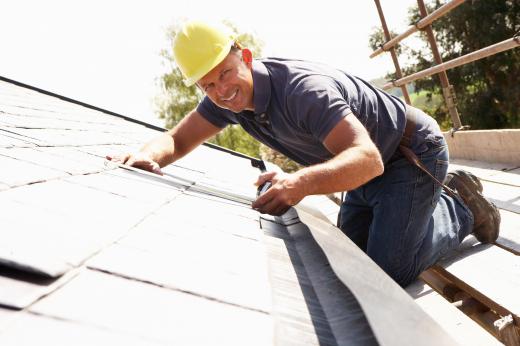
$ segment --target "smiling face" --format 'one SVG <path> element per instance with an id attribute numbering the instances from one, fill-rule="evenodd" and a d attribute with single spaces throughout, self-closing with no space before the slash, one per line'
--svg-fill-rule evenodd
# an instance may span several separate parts
<path id="1" fill-rule="evenodd" d="M 244 110 L 250 110 L 254 111 L 253 92 L 252 62 L 243 60 L 241 51 L 232 50 L 225 59 L 197 82 L 197 84 L 211 100 L 213 103 L 222 108 L 230 110 L 236 114 Z"/>

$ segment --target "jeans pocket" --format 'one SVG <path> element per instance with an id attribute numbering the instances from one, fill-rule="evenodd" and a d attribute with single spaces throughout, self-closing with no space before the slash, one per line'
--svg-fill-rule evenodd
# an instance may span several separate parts
<path id="1" fill-rule="evenodd" d="M 449 162 L 441 159 L 437 159 L 435 163 L 435 167 L 434 174 L 435 178 L 441 182 L 444 182 L 444 180 L 447 174 Z M 437 182 L 433 181 L 433 191 L 431 203 L 435 207 L 439 199 L 443 188 Z"/>
<path id="2" fill-rule="evenodd" d="M 443 150 L 447 145 L 446 141 L 442 134 L 428 134 L 418 143 L 416 148 L 414 148 L 414 151 L 417 155 L 425 158 L 437 155 L 438 152 Z"/>

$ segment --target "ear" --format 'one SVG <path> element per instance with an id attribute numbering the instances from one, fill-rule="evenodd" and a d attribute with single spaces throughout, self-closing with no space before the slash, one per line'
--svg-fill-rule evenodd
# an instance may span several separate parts
<path id="1" fill-rule="evenodd" d="M 252 57 L 252 53 L 249 49 L 245 48 L 243 49 L 242 50 L 242 58 L 245 63 L 246 63 L 249 67 L 252 62 L 253 58 Z"/>

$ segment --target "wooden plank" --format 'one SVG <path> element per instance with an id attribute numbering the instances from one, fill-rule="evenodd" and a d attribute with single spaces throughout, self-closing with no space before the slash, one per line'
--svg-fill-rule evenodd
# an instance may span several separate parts
<path id="1" fill-rule="evenodd" d="M 464 160 L 455 160 L 450 162 L 450 170 L 461 169 L 466 170 L 471 172 L 481 179 L 484 189 L 482 193 L 500 208 L 520 214 L 520 170 L 511 164 L 495 163 L 491 163 L 478 161 Z"/>
<path id="2" fill-rule="evenodd" d="M 316 331 L 313 320 L 326 321 L 324 314 L 319 303 L 316 303 L 315 293 L 311 283 L 305 275 L 306 271 L 299 258 L 292 242 L 270 236 L 266 236 L 263 241 L 268 255 L 269 273 L 273 300 L 274 338 L 279 344 L 292 345 L 304 344 L 309 345 L 319 345 L 324 341 L 328 344 L 334 344 L 334 338 L 330 332 L 330 328 L 326 331 L 325 340 L 320 335 L 328 325 L 322 326 Z M 309 309 L 307 302 L 310 297 L 314 303 Z"/>
<path id="3" fill-rule="evenodd" d="M 380 345 L 395 345 L 416 344 L 419 339 L 422 345 L 447 345 L 456 344 L 455 340 L 448 334 L 428 315 L 419 307 L 413 301 L 407 294 L 342 232 L 323 217 L 323 213 L 317 211 L 312 203 L 315 199 L 306 197 L 306 203 L 300 203 L 296 208 L 299 216 L 303 223 L 309 227 L 312 235 L 325 254 L 334 272 L 357 299 Z"/>
<path id="4" fill-rule="evenodd" d="M 498 172 L 488 178 L 482 178 L 485 180 L 493 182 L 500 183 L 505 185 L 509 185 L 517 187 L 520 187 L 520 170 L 518 169 L 514 169 L 516 170 L 512 170 L 504 172 Z"/>
<path id="5" fill-rule="evenodd" d="M 498 244 L 513 250 L 520 253 L 520 214 L 519 214 L 504 210 L 500 210 L 501 218 L 500 235 L 497 241 Z"/>
<path id="6" fill-rule="evenodd" d="M 419 306 L 438 323 L 461 345 L 473 346 L 502 345 L 492 335 L 487 332 L 471 319 L 454 306 L 429 286 L 419 279 L 405 289 Z"/>
<path id="7" fill-rule="evenodd" d="M 495 163 L 478 161 L 468 160 L 450 160 L 450 165 L 449 167 L 450 171 L 461 169 L 471 172 L 481 179 L 488 181 L 510 185 L 520 186 L 520 169 L 518 168 L 520 164 L 516 165 L 503 163 Z"/>
<path id="8" fill-rule="evenodd" d="M 495 174 L 498 172 L 511 170 L 517 168 L 517 165 L 505 163 L 488 162 L 482 161 L 462 159 L 451 159 L 449 164 L 450 170 L 462 169 L 470 171 L 477 175 L 484 177 L 490 176 Z"/>
<path id="9" fill-rule="evenodd" d="M 314 210 L 314 215 L 327 222 L 333 225 L 337 225 L 337 219 L 340 208 L 341 207 L 324 195 L 317 195 L 313 196 L 310 196 L 304 199 L 303 203 L 311 203 Z"/>
<path id="10" fill-rule="evenodd" d="M 514 318 L 518 320 L 520 313 L 520 299 L 518 299 L 518 289 L 520 286 L 520 257 L 517 256 L 496 246 L 488 244 L 486 245 L 475 242 L 462 247 L 456 250 L 448 257 L 440 261 L 439 265 L 445 268 L 447 272 L 476 291 L 476 298 L 483 301 L 487 306 L 494 306 L 499 314 L 504 314 L 508 311 L 512 313 Z"/>
<path id="11" fill-rule="evenodd" d="M 512 250 L 518 254 L 520 250 L 520 210 L 520 169 L 514 169 L 515 165 L 500 163 L 495 163 L 467 160 L 452 160 L 450 163 L 450 170 L 461 169 L 469 171 L 481 178 L 484 189 L 484 195 L 499 207 L 502 219 L 500 234 L 497 244 Z"/>
<path id="12" fill-rule="evenodd" d="M 483 192 L 485 197 L 495 204 L 498 208 L 507 210 L 516 213 L 520 213 L 520 187 L 519 187 L 486 181 L 482 181 L 483 187 Z"/>
<path id="13" fill-rule="evenodd" d="M 316 335 L 319 345 L 374 345 L 378 344 L 362 310 L 356 299 L 333 272 L 324 254 L 311 235 L 307 227 L 301 223 L 284 226 L 274 222 L 266 220 L 262 217 L 262 228 L 267 231 L 264 241 L 269 252 L 270 274 L 274 302 L 273 307 L 276 318 L 276 335 L 275 344 L 286 345 L 293 345 L 310 344 L 310 340 L 303 339 L 298 335 L 302 333 L 302 321 L 306 321 L 306 327 L 310 326 Z M 272 234 L 286 233 L 288 237 L 278 238 Z"/>

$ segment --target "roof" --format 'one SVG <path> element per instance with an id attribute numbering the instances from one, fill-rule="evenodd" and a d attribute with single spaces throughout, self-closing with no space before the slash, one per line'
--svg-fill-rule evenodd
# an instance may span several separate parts
<path id="1" fill-rule="evenodd" d="M 0 85 L 0 196 L 0 236 L 0 345 L 65 344 L 196 344 L 371 345 L 413 345 L 419 337 L 425 344 L 454 343 L 453 339 L 400 288 L 334 226 L 338 207 L 325 197 L 311 197 L 282 217 L 261 216 L 249 206 L 256 193 L 252 184 L 259 172 L 248 160 L 213 147 L 201 146 L 188 156 L 165 168 L 163 177 L 106 162 L 105 154 L 137 150 L 142 144 L 160 133 L 161 129 L 91 106 L 3 78 Z"/>
<path id="2" fill-rule="evenodd" d="M 106 154 L 136 150 L 159 131 L 108 113 L 8 82 L 0 82 L 0 161 L 3 169 L 0 173 L 0 204 L 5 212 L 0 219 L 3 240 L 0 246 L 0 303 L 6 308 L 0 309 L 0 341 L 1 345 L 45 343 L 69 344 L 78 339 L 87 344 L 99 344 L 111 339 L 114 343 L 149 344 L 268 344 L 273 340 L 275 318 L 282 320 L 279 338 L 311 344 L 337 344 L 297 251 L 291 247 L 291 234 L 273 220 L 266 220 L 262 230 L 258 213 L 231 196 L 240 195 L 252 200 L 256 192 L 252 184 L 259 172 L 246 160 L 215 149 L 203 146 L 184 159 L 164 169 L 165 178 L 108 164 L 104 159 Z M 358 305 L 350 302 L 349 308 L 357 313 L 358 330 L 350 333 L 362 340 L 375 340 Z M 336 297 L 337 304 L 347 304 Z"/>

